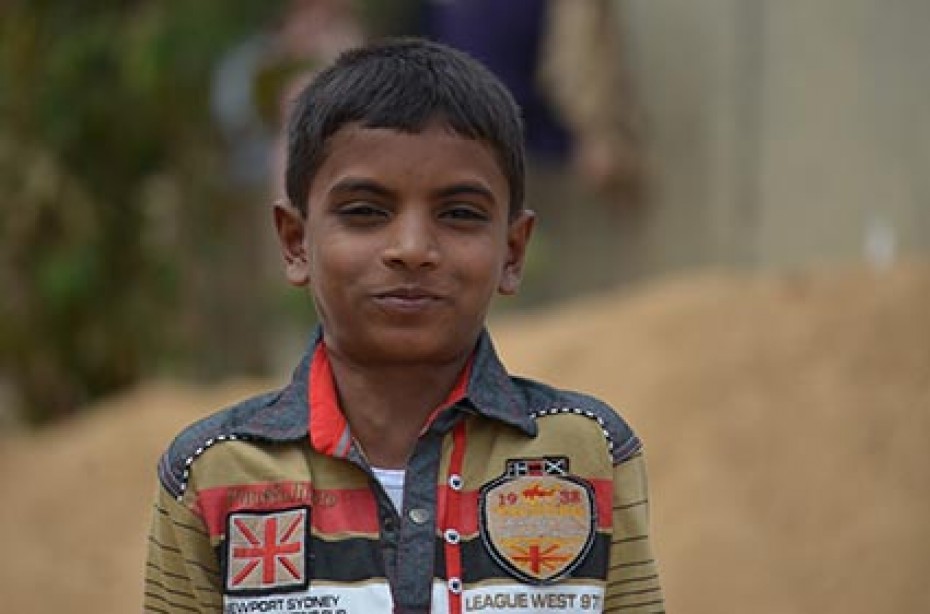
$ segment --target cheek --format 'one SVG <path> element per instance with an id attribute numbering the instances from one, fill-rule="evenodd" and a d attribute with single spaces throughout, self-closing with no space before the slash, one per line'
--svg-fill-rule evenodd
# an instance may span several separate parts
<path id="1" fill-rule="evenodd" d="M 356 241 L 352 241 L 332 236 L 328 236 L 316 241 L 311 241 L 309 248 L 311 271 L 317 275 L 330 280 L 334 277 L 339 277 L 357 271 L 365 260 L 365 246 Z"/>
<path id="2" fill-rule="evenodd" d="M 490 243 L 482 245 L 480 249 L 471 249 L 468 254 L 462 256 L 462 275 L 468 279 L 476 288 L 481 288 L 483 294 L 494 294 L 501 276 L 504 261 L 496 247 Z"/>
<path id="3" fill-rule="evenodd" d="M 359 253 L 345 246 L 341 246 L 333 244 L 318 243 L 309 252 L 310 261 L 309 266 L 310 276 L 309 283 L 311 291 L 317 303 L 323 303 L 337 300 L 352 280 L 356 279 L 360 276 L 359 263 L 361 259 Z"/>

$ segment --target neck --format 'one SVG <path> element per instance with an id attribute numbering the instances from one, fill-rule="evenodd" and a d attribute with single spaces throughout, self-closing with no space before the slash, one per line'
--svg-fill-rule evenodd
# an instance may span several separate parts
<path id="1" fill-rule="evenodd" d="M 443 364 L 386 366 L 382 365 L 361 365 L 327 348 L 341 407 L 348 421 L 354 437 L 363 450 L 370 464 L 382 468 L 404 468 L 428 417 L 447 397 L 455 385 L 469 357 L 465 356 Z"/>

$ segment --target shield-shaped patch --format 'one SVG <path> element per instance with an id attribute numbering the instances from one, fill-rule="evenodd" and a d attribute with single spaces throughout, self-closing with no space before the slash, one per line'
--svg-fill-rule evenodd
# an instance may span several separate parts
<path id="1" fill-rule="evenodd" d="M 480 529 L 483 541 L 494 559 L 507 571 L 522 581 L 534 584 L 550 584 L 566 576 L 582 562 L 592 546 L 596 525 L 596 509 L 593 489 L 587 482 L 569 474 L 569 460 L 565 457 L 545 457 L 529 459 L 508 459 L 504 474 L 481 488 L 479 506 Z"/>

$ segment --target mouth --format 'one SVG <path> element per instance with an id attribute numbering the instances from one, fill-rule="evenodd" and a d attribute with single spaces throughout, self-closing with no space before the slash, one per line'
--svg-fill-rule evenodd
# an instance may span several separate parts
<path id="1" fill-rule="evenodd" d="M 383 308 L 391 311 L 410 312 L 415 312 L 424 310 L 439 304 L 444 300 L 442 294 L 419 286 L 400 286 L 375 293 L 373 297 L 376 303 Z"/>

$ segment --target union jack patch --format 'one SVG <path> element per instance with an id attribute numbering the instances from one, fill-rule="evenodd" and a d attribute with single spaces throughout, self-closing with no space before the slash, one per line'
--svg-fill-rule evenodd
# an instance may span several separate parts
<path id="1" fill-rule="evenodd" d="M 479 503 L 479 520 L 481 536 L 493 559 L 514 577 L 531 584 L 550 584 L 568 575 L 583 561 L 592 547 L 596 524 L 596 509 L 593 490 L 590 484 L 568 473 L 569 460 L 565 457 L 545 457 L 529 459 L 509 459 L 504 474 L 481 488 Z"/>
<path id="2" fill-rule="evenodd" d="M 240 512 L 230 514 L 227 519 L 227 537 L 225 561 L 225 589 L 228 594 L 260 594 L 272 591 L 305 589 L 308 584 L 308 538 L 309 510 L 305 508 L 288 510 L 269 512 Z"/>

